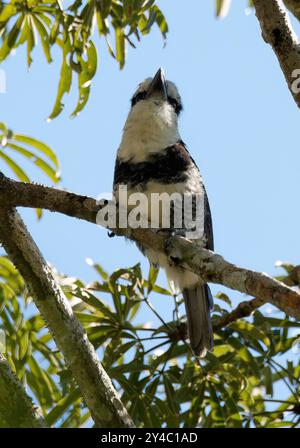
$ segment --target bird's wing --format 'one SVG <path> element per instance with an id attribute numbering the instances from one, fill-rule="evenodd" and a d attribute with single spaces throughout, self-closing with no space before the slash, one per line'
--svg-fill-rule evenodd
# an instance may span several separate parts
<path id="1" fill-rule="evenodd" d="M 207 194 L 204 186 L 203 184 L 204 192 L 204 233 L 206 240 L 206 248 L 213 251 L 214 250 L 214 246 L 213 229 L 211 212 Z"/>
<path id="2" fill-rule="evenodd" d="M 214 250 L 214 246 L 213 229 L 211 212 L 208 198 L 206 190 L 204 184 L 202 184 L 202 185 L 204 192 L 204 235 L 206 239 L 206 243 L 205 247 L 210 250 Z M 195 161 L 190 154 L 187 148 L 187 147 L 183 141 L 181 141 L 176 144 L 181 146 L 186 151 L 189 156 L 190 159 L 195 166 L 199 172 L 200 175 L 200 171 Z"/>

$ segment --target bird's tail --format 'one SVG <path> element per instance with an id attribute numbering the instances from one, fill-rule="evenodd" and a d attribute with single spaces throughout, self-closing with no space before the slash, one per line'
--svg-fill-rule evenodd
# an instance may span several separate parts
<path id="1" fill-rule="evenodd" d="M 191 347 L 195 355 L 199 357 L 204 357 L 208 351 L 212 351 L 213 347 L 213 332 L 210 311 L 213 306 L 213 300 L 208 284 L 203 284 L 201 285 L 197 285 L 192 288 L 188 288 L 183 290 L 187 319 L 188 329 L 188 334 Z"/>

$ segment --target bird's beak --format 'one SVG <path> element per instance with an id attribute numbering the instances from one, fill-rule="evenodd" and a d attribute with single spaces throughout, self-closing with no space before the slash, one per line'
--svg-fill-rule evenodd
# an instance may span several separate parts
<path id="1" fill-rule="evenodd" d="M 160 93 L 166 101 L 167 97 L 167 90 L 165 78 L 163 69 L 159 67 L 159 69 L 152 80 L 150 86 L 149 86 L 147 91 L 146 98 L 148 98 L 155 93 Z"/>

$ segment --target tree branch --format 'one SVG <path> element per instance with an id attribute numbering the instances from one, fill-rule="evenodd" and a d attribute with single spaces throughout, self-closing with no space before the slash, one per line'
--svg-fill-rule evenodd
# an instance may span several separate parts
<path id="1" fill-rule="evenodd" d="M 205 281 L 222 285 L 260 299 L 264 302 L 269 302 L 291 316 L 300 320 L 300 294 L 282 283 L 264 274 L 239 267 L 225 260 L 219 255 L 200 247 L 193 242 L 178 236 L 170 237 L 162 232 L 157 232 L 151 229 L 128 229 L 112 229 L 118 235 L 125 236 L 143 245 L 156 251 L 168 253 L 170 262 L 180 265 L 184 268 L 197 274 Z M 85 220 L 95 224 L 97 213 L 100 207 L 95 200 L 91 198 L 44 186 L 13 181 L 2 175 L 0 179 L 0 206 L 8 205 L 47 209 Z"/>
<path id="2" fill-rule="evenodd" d="M 298 20 L 300 20 L 300 4 L 299 0 L 284 0 L 284 2 L 285 6 L 289 9 Z"/>
<path id="3" fill-rule="evenodd" d="M 295 80 L 300 76 L 300 48 L 298 39 L 293 29 L 283 3 L 282 0 L 253 0 L 256 11 L 256 15 L 259 21 L 261 28 L 263 37 L 266 42 L 271 45 L 276 55 L 290 90 L 298 107 L 300 107 L 300 94 L 299 81 Z M 295 13 L 300 14 L 300 8 L 294 9 Z M 289 0 L 289 6 L 297 2 Z"/>
<path id="4" fill-rule="evenodd" d="M 181 237 L 175 236 L 170 239 L 167 245 L 167 253 L 170 259 L 200 276 L 206 282 L 221 284 L 231 289 L 237 290 L 265 301 L 271 303 L 289 315 L 300 320 L 300 294 L 271 277 L 263 273 L 260 273 L 237 266 L 227 261 L 222 257 L 208 250 L 201 248 L 189 241 Z"/>
<path id="5" fill-rule="evenodd" d="M 0 215 L 0 239 L 6 251 L 24 278 L 37 307 L 47 323 L 57 345 L 62 352 L 80 389 L 97 427 L 133 427 L 133 424 L 118 396 L 108 376 L 102 366 L 93 347 L 89 341 L 85 331 L 75 316 L 71 307 L 56 280 L 52 271 L 43 258 L 22 220 L 15 209 L 2 207 Z"/>
<path id="6" fill-rule="evenodd" d="M 234 310 L 223 316 L 219 318 L 214 319 L 213 324 L 214 330 L 218 330 L 241 318 L 247 317 L 251 315 L 255 310 L 265 304 L 263 300 L 259 298 L 255 298 L 255 299 L 244 301 L 238 304 L 238 305 Z M 300 265 L 294 267 L 294 268 L 282 281 L 285 285 L 292 286 L 298 286 L 300 283 Z"/>
<path id="7" fill-rule="evenodd" d="M 283 280 L 283 283 L 289 286 L 299 286 L 300 284 L 300 265 L 296 265 L 292 270 Z"/>
<path id="8" fill-rule="evenodd" d="M 220 329 L 226 326 L 239 319 L 250 316 L 256 309 L 265 304 L 263 300 L 259 298 L 256 298 L 251 300 L 242 302 L 238 304 L 238 305 L 234 310 L 223 316 L 213 320 L 213 328 L 215 331 Z"/>
<path id="9" fill-rule="evenodd" d="M 0 427 L 13 428 L 41 428 L 47 426 L 40 414 L 39 410 L 34 406 L 31 398 L 27 395 L 25 390 L 8 363 L 2 354 L 0 352 L 0 398 L 1 396 L 0 405 Z"/>

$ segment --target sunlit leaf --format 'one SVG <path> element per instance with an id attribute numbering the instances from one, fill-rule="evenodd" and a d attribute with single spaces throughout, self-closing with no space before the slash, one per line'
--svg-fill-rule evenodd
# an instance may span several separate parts
<path id="1" fill-rule="evenodd" d="M 72 79 L 72 70 L 68 62 L 69 46 L 65 44 L 63 47 L 63 59 L 61 68 L 58 88 L 56 100 L 52 111 L 47 120 L 50 121 L 59 115 L 64 108 L 64 104 L 62 103 L 62 99 L 65 93 L 69 93 L 71 87 Z"/>
<path id="2" fill-rule="evenodd" d="M 49 36 L 47 31 L 44 25 L 37 15 L 32 15 L 32 19 L 38 33 L 40 37 L 40 39 L 45 56 L 48 63 L 52 62 L 52 59 L 50 51 L 50 47 Z"/>
<path id="3" fill-rule="evenodd" d="M 216 16 L 221 19 L 222 19 L 226 17 L 229 11 L 231 3 L 231 0 L 216 0 Z"/>
<path id="4" fill-rule="evenodd" d="M 76 107 L 71 116 L 74 117 L 82 111 L 86 104 L 88 100 L 90 92 L 92 79 L 96 73 L 97 67 L 97 51 L 92 41 L 90 41 L 87 49 L 86 56 L 87 60 L 86 61 L 81 57 L 79 57 L 81 69 L 80 73 L 78 75 L 78 81 L 79 99 Z"/>
<path id="5" fill-rule="evenodd" d="M 0 158 L 2 158 L 20 181 L 26 182 L 30 182 L 30 180 L 26 173 L 25 172 L 18 164 L 14 162 L 12 158 L 11 158 L 0 149 Z"/>
<path id="6" fill-rule="evenodd" d="M 116 59 L 119 63 L 121 70 L 124 66 L 125 62 L 125 40 L 124 33 L 123 29 L 119 28 L 116 28 L 115 33 L 116 50 L 115 55 L 116 55 Z"/>

